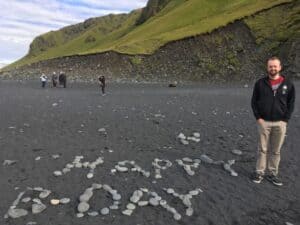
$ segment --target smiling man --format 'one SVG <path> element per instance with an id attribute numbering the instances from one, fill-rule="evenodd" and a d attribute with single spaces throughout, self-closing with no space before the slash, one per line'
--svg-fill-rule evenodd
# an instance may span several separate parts
<path id="1" fill-rule="evenodd" d="M 282 69 L 280 60 L 276 57 L 268 58 L 267 65 L 268 76 L 260 79 L 255 83 L 251 104 L 254 115 L 257 121 L 259 136 L 258 157 L 256 165 L 256 170 L 252 179 L 256 183 L 260 183 L 264 177 L 275 185 L 279 186 L 283 185 L 278 176 L 278 169 L 280 161 L 280 151 L 285 138 L 287 123 L 290 118 L 294 108 L 295 96 L 295 89 L 293 83 L 284 76 L 280 74 L 281 69 Z M 267 175 L 265 173 L 267 169 Z"/>

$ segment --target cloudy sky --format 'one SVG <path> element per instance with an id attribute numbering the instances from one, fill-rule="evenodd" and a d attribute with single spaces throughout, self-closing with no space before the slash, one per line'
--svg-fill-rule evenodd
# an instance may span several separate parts
<path id="1" fill-rule="evenodd" d="M 1 11 L 0 16 L 0 64 L 13 62 L 25 55 L 28 51 L 29 45 L 33 38 L 40 34 L 47 32 L 51 30 L 56 30 L 62 27 L 80 22 L 91 17 L 95 17 L 105 15 L 111 13 L 121 13 L 128 12 L 134 9 L 144 7 L 148 0 L 0 0 L 0 7 Z"/>

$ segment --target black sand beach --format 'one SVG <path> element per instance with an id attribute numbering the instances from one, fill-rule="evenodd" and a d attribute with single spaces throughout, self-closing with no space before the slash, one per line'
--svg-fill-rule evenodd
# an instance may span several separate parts
<path id="1" fill-rule="evenodd" d="M 40 88 L 39 82 L 16 82 L 0 81 L 0 154 L 1 164 L 6 160 L 17 160 L 16 164 L 0 166 L 0 211 L 1 215 L 0 224 L 11 225 L 25 225 L 29 222 L 35 222 L 39 225 L 94 225 L 98 224 L 131 225 L 165 225 L 169 224 L 210 225 L 283 225 L 289 222 L 295 225 L 300 223 L 300 178 L 299 174 L 300 156 L 299 148 L 300 144 L 300 96 L 298 91 L 293 117 L 288 126 L 287 138 L 283 148 L 280 174 L 285 185 L 279 188 L 264 180 L 261 184 L 254 184 L 249 178 L 254 168 L 256 157 L 257 135 L 255 122 L 250 106 L 252 84 L 247 89 L 241 85 L 206 86 L 202 85 L 184 85 L 172 89 L 161 85 L 139 84 L 116 84 L 108 85 L 107 96 L 101 96 L 98 86 L 87 84 L 69 84 L 68 88 Z M 109 184 L 122 195 L 120 209 L 111 211 L 108 215 L 103 216 L 76 218 L 78 198 L 93 183 Z M 47 207 L 42 213 L 34 215 L 30 212 L 32 203 L 19 203 L 18 208 L 29 209 L 29 215 L 15 219 L 4 219 L 5 214 L 20 192 L 24 191 L 28 187 L 42 187 L 53 192 L 42 201 Z M 172 214 L 160 207 L 137 207 L 130 217 L 122 214 L 133 192 L 139 188 L 145 188 L 155 191 L 182 215 L 182 220 L 175 221 Z M 215 160 L 237 160 L 232 167 L 239 175 L 234 178 L 220 166 L 201 163 L 194 176 L 189 176 L 174 160 L 188 157 L 194 160 L 204 153 Z M 88 161 L 93 161 L 100 156 L 104 158 L 104 163 L 98 166 L 92 179 L 87 179 L 88 170 L 74 168 L 71 172 L 59 177 L 53 175 L 53 171 L 60 170 L 76 156 L 82 156 Z M 199 187 L 204 191 L 191 200 L 194 213 L 191 217 L 185 215 L 185 208 L 181 201 L 164 192 L 162 188 L 173 188 L 179 193 L 184 194 Z M 135 172 L 111 174 L 112 170 L 118 161 L 133 160 L 144 169 L 151 172 L 151 176 L 147 178 Z M 90 201 L 91 209 L 99 210 L 112 204 L 111 197 L 102 191 L 95 193 Z M 154 179 L 152 163 L 155 158 L 168 159 L 173 163 L 172 167 L 162 171 L 162 179 Z M 201 133 L 200 143 L 191 142 L 187 145 L 182 145 L 176 137 L 181 132 L 188 136 L 195 132 Z M 67 197 L 71 199 L 70 204 L 54 206 L 50 205 L 50 199 Z M 244 153 L 240 156 L 231 153 L 236 148 Z M 33 198 L 38 196 L 29 192 L 26 196 Z M 55 154 L 61 155 L 56 160 L 51 157 Z M 300 83 L 296 83 L 296 91 L 300 89 Z M 105 132 L 99 132 L 99 128 L 105 128 Z"/>

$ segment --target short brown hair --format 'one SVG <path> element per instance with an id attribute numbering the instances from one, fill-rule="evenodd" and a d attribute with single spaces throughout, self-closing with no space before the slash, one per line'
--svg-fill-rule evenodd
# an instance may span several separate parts
<path id="1" fill-rule="evenodd" d="M 268 57 L 267 64 L 269 61 L 278 60 L 280 63 L 281 66 L 281 61 L 277 56 L 273 56 L 269 58 Z"/>

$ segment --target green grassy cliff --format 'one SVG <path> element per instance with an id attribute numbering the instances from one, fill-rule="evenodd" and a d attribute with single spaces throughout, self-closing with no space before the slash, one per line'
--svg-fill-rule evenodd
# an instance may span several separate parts
<path id="1" fill-rule="evenodd" d="M 252 32 L 253 35 L 256 39 L 257 44 L 262 47 L 265 52 L 272 52 L 274 55 L 280 53 L 278 52 L 280 45 L 288 41 L 292 41 L 300 38 L 300 1 L 294 1 L 293 4 L 286 5 L 282 7 L 275 7 L 269 10 L 262 12 L 257 15 L 246 18 L 244 21 L 248 26 Z"/>
<path id="2" fill-rule="evenodd" d="M 160 1 L 154 0 L 150 0 L 146 8 L 133 11 L 129 14 L 111 15 L 90 19 L 82 23 L 74 25 L 55 31 L 44 34 L 34 39 L 30 46 L 30 52 L 24 57 L 5 68 L 8 69 L 40 61 L 64 56 L 79 55 L 85 55 L 110 51 L 114 51 L 126 54 L 152 54 L 160 47 L 172 41 L 210 32 L 220 27 L 222 27 L 236 20 L 250 16 L 260 11 L 271 8 L 282 3 L 292 2 L 292 0 L 166 0 Z M 250 20 L 251 18 L 246 20 L 247 25 L 252 29 L 257 38 L 258 43 L 269 35 L 273 37 L 268 29 L 273 29 L 268 26 L 267 30 L 263 29 L 268 22 L 263 19 Z M 279 14 L 285 12 L 275 12 L 276 15 L 266 15 L 270 21 L 273 19 L 280 19 Z M 286 35 L 291 35 L 281 31 L 276 33 L 276 37 L 279 40 Z M 291 15 L 292 17 L 297 19 L 299 15 Z"/>

